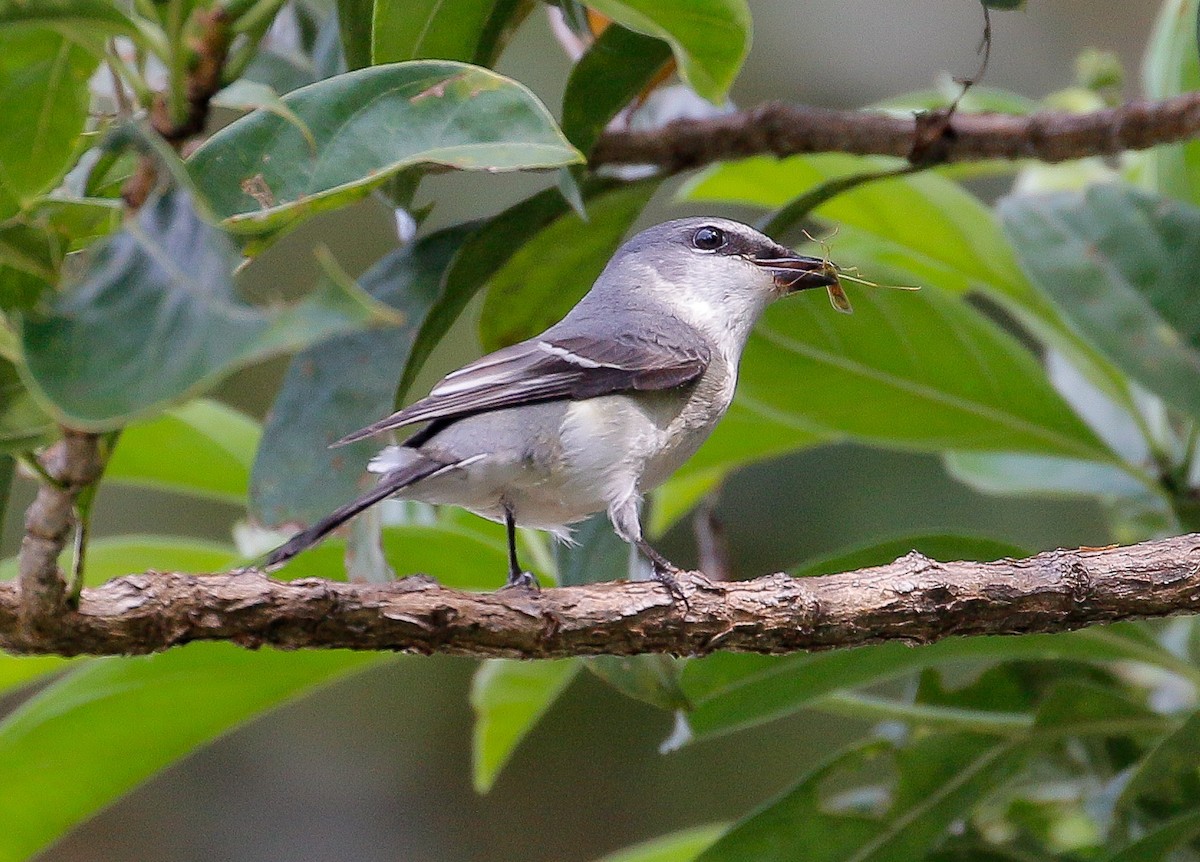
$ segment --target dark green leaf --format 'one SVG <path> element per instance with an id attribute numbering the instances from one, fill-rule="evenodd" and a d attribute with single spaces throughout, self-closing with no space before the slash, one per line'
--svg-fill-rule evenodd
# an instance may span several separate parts
<path id="1" fill-rule="evenodd" d="M 366 67 L 372 64 L 372 31 L 376 5 L 374 0 L 337 0 L 337 17 L 343 50 L 347 65 L 350 70 Z"/>
<path id="2" fill-rule="evenodd" d="M 478 668 L 472 684 L 471 703 L 475 713 L 473 756 L 473 780 L 477 792 L 487 792 L 519 743 L 571 681 L 580 668 L 580 660 L 534 661 L 496 659 L 486 661 Z"/>
<path id="3" fill-rule="evenodd" d="M 850 858 L 854 851 L 881 834 L 882 825 L 878 820 L 855 814 L 836 814 L 828 812 L 822 803 L 822 786 L 835 774 L 869 765 L 890 749 L 883 741 L 871 741 L 836 754 L 819 765 L 783 794 L 748 815 L 699 856 L 697 862 L 782 862 L 803 859 L 807 862 L 839 862 Z"/>
<path id="4" fill-rule="evenodd" d="M 0 26 L 0 113 L 8 130 L 22 130 L 22 134 L 0 135 L 0 221 L 29 205 L 34 197 L 54 187 L 69 168 L 88 115 L 89 97 L 88 80 L 97 63 L 96 56 L 53 30 L 35 29 L 4 29 Z M 0 5 L 0 22 L 24 9 L 24 4 Z"/>
<path id="5" fill-rule="evenodd" d="M 527 242 L 489 279 L 480 322 L 480 339 L 485 349 L 494 350 L 535 335 L 562 318 L 590 288 L 657 187 L 658 181 L 646 181 L 616 188 L 587 199 L 589 219 L 586 223 L 574 212 L 566 213 Z"/>
<path id="6" fill-rule="evenodd" d="M 1026 0 L 981 0 L 984 6 L 994 9 L 1007 10 L 1020 9 L 1024 7 Z"/>
<path id="7" fill-rule="evenodd" d="M 523 85 L 485 69 L 455 62 L 417 61 L 358 69 L 283 95 L 283 102 L 316 137 L 315 152 L 295 125 L 271 112 L 257 111 L 236 121 L 210 138 L 190 159 L 191 172 L 229 228 L 248 234 L 276 234 L 308 215 L 359 199 L 402 169 L 426 165 L 493 171 L 556 167 L 580 161 L 582 157 L 563 137 L 545 108 Z"/>
<path id="8" fill-rule="evenodd" d="M 896 754 L 900 777 L 884 829 L 849 857 L 854 862 L 909 862 L 922 856 L 940 841 L 951 824 L 970 813 L 973 807 L 1015 774 L 1030 753 L 1029 745 L 1022 740 L 998 743 L 992 738 L 966 734 L 945 734 L 921 738 Z"/>
<path id="9" fill-rule="evenodd" d="M 580 151 L 587 153 L 610 120 L 648 85 L 671 57 L 671 49 L 665 42 L 615 25 L 607 28 L 573 67 L 563 96 L 562 127 L 565 134 Z"/>
<path id="10" fill-rule="evenodd" d="M 30 381 L 59 417 L 77 427 L 100 430 L 119 426 L 202 390 L 236 368 L 272 355 L 301 348 L 330 336 L 387 320 L 384 310 L 356 287 L 329 280 L 303 302 L 276 312 L 250 307 L 236 296 L 231 274 L 239 258 L 229 238 L 198 218 L 185 194 L 173 192 L 148 202 L 124 231 L 99 244 L 81 281 L 58 296 L 48 311 L 28 314 L 22 324 L 22 337 Z"/>
<path id="11" fill-rule="evenodd" d="M 631 30 L 664 40 L 670 45 L 683 78 L 696 92 L 713 103 L 722 103 L 750 48 L 752 25 L 749 9 L 744 0 L 587 0 L 586 4 Z"/>
<path id="12" fill-rule="evenodd" d="M 1141 798 L 1164 794 L 1171 798 L 1194 798 L 1200 789 L 1200 777 L 1196 774 L 1200 762 L 1200 712 L 1193 712 L 1179 728 L 1161 740 L 1145 754 L 1134 768 L 1123 788 L 1116 804 L 1118 810 L 1129 809 Z M 1179 792 L 1186 787 L 1190 793 Z"/>
<path id="13" fill-rule="evenodd" d="M 1055 301 L 1063 315 L 1115 363 L 1137 381 L 1193 416 L 1200 417 L 1200 295 L 1194 288 L 1200 276 L 1200 209 L 1117 185 L 1092 186 L 1083 193 L 1007 197 L 999 206 L 1003 222 L 1031 278 Z"/>
<path id="14" fill-rule="evenodd" d="M 956 662 L 992 662 L 1025 659 L 1070 659 L 1097 664 L 1128 659 L 1178 671 L 1179 660 L 1158 646 L 1133 635 L 1132 630 L 1110 627 L 1057 635 L 1031 635 L 1018 638 L 990 637 L 951 639 L 915 648 L 893 643 L 818 654 L 778 658 L 723 653 L 688 663 L 680 680 L 685 695 L 696 705 L 688 720 L 696 737 L 711 736 L 759 724 L 797 711 L 818 698 L 835 691 L 893 679 L 916 670 Z"/>
<path id="15" fill-rule="evenodd" d="M 1200 23 L 1197 0 L 1165 0 L 1161 6 L 1147 46 L 1142 69 L 1146 95 L 1150 99 L 1165 99 L 1200 90 L 1200 58 L 1197 42 L 1200 37 Z M 1200 141 L 1190 140 L 1182 143 L 1157 146 L 1146 155 L 1152 166 L 1152 176 L 1158 193 L 1200 205 Z"/>
<path id="16" fill-rule="evenodd" d="M 744 403 L 780 420 L 791 416 L 799 426 L 827 436 L 849 436 L 874 443 L 918 450 L 1022 451 L 1110 461 L 1114 458 L 1050 386 L 1041 367 L 1027 349 L 967 303 L 934 289 L 915 294 L 881 290 L 859 294 L 853 315 L 834 314 L 823 296 L 808 294 L 770 308 L 751 338 L 742 361 L 738 398 Z"/>
<path id="17" fill-rule="evenodd" d="M 151 420 L 134 423 L 124 430 L 105 469 L 105 481 L 150 487 L 218 500 L 240 506 L 246 503 L 251 468 L 261 433 L 258 423 L 236 410 L 209 399 L 198 399 L 173 409 Z"/>
<path id="18" fill-rule="evenodd" d="M 475 60 L 481 40 L 497 0 L 380 0 L 376 0 L 372 29 L 372 62 L 378 64 L 427 58 L 470 62 Z"/>
<path id="19" fill-rule="evenodd" d="M 431 308 L 424 325 L 415 338 L 410 357 L 396 390 L 397 407 L 405 396 L 415 377 L 436 344 L 449 328 L 470 299 L 495 271 L 532 237 L 567 210 L 567 205 L 556 189 L 548 189 L 521 202 L 482 223 L 464 242 L 446 274 L 443 301 Z"/>
<path id="20" fill-rule="evenodd" d="M 595 862 L 693 862 L 701 852 L 713 844 L 726 829 L 723 825 L 695 827 L 659 837 L 605 856 Z"/>
<path id="21" fill-rule="evenodd" d="M 1045 736 L 1074 735 L 1086 734 L 1112 736 L 1138 735 L 1161 730 L 1165 724 L 1163 718 L 1125 696 L 1122 692 L 1113 688 L 1083 681 L 1065 681 L 1058 684 L 1039 706 L 1035 724 L 1035 733 Z"/>
<path id="22" fill-rule="evenodd" d="M 1196 837 L 1200 830 L 1200 809 L 1159 824 L 1138 839 L 1103 858 L 1103 862 L 1163 862 L 1171 852 Z"/>
<path id="23" fill-rule="evenodd" d="M 149 657 L 100 659 L 84 664 L 18 707 L 0 725 L 0 808 L 5 811 L 6 828 L 0 832 L 0 858 L 13 861 L 29 857 L 160 769 L 246 720 L 334 678 L 388 660 L 375 654 L 332 651 L 278 652 L 266 649 L 254 652 L 216 643 L 192 645 Z"/>
<path id="24" fill-rule="evenodd" d="M 585 660 L 587 669 L 626 696 L 668 711 L 687 708 L 689 704 L 679 685 L 679 679 L 683 664 L 673 656 L 657 654 L 630 656 L 593 656 Z"/>
<path id="25" fill-rule="evenodd" d="M 289 523 L 310 524 L 355 496 L 372 476 L 364 472 L 367 461 L 381 448 L 379 440 L 367 440 L 331 451 L 329 443 L 392 412 L 397 382 L 404 375 L 416 341 L 433 310 L 447 301 L 446 268 L 470 230 L 454 227 L 386 255 L 361 278 L 362 287 L 378 301 L 386 303 L 404 319 L 400 326 L 340 336 L 295 355 L 267 420 L 262 444 L 255 460 L 251 488 L 251 515 L 261 523 L 273 526 Z"/>

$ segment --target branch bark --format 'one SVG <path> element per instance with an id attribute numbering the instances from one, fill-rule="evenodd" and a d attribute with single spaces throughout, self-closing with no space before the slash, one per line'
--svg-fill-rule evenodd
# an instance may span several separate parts
<path id="1" fill-rule="evenodd" d="M 930 112 L 912 118 L 862 110 L 844 111 L 772 103 L 724 116 L 701 120 L 679 120 L 659 129 L 639 131 L 609 131 L 600 137 L 590 156 L 591 167 L 635 164 L 656 166 L 671 174 L 717 161 L 766 154 L 780 156 L 824 152 L 896 156 L 924 165 L 964 161 L 1034 159 L 1049 163 L 1143 149 L 1200 135 L 1200 91 L 1157 102 L 1139 101 L 1085 114 L 1045 111 L 1024 116 Z"/>
<path id="2" fill-rule="evenodd" d="M 680 578 L 690 606 L 675 602 L 655 582 L 617 582 L 540 591 L 510 590 L 479 594 L 441 587 L 425 577 L 411 577 L 385 587 L 318 580 L 275 581 L 255 571 L 205 576 L 152 572 L 119 578 L 84 593 L 80 608 L 57 617 L 54 627 L 32 631 L 20 625 L 19 595 L 11 584 L 0 584 L 0 647 L 15 653 L 102 654 L 148 653 L 195 640 L 227 640 L 248 647 L 380 649 L 479 656 L 542 658 L 598 654 L 631 655 L 641 653 L 704 654 L 717 649 L 769 653 L 846 647 L 888 640 L 928 643 L 948 636 L 1063 631 L 1097 623 L 1192 612 L 1200 607 L 1200 533 L 1124 547 L 1049 551 L 1024 560 L 938 563 L 913 552 L 885 566 L 801 580 L 779 574 L 743 582 L 711 583 L 696 573 Z"/>

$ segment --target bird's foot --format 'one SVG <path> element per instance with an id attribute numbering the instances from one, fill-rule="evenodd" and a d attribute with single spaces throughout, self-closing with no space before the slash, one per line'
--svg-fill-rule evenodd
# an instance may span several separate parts
<path id="1" fill-rule="evenodd" d="M 674 602 L 681 602 L 687 611 L 690 611 L 690 604 L 684 592 L 679 583 L 678 575 L 682 574 L 682 570 L 670 564 L 664 564 L 656 561 L 652 564 L 654 579 L 662 584 Z"/>
<path id="2" fill-rule="evenodd" d="M 530 571 L 514 571 L 509 573 L 504 589 L 516 588 L 536 590 L 540 590 L 540 584 L 535 576 Z"/>

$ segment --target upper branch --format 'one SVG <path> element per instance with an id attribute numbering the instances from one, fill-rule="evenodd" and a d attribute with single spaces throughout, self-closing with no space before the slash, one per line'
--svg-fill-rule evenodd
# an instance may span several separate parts
<path id="1" fill-rule="evenodd" d="M 1025 116 L 934 112 L 907 117 L 864 110 L 840 111 L 770 102 L 750 110 L 704 120 L 677 120 L 659 129 L 639 131 L 609 131 L 600 137 L 590 156 L 590 166 L 648 164 L 673 173 L 719 161 L 763 154 L 782 156 L 823 152 L 899 156 L 920 165 L 995 159 L 1011 160 L 1028 158 L 1050 163 L 1140 149 L 1185 139 L 1200 134 L 1200 91 L 1157 102 L 1138 101 L 1085 114 L 1045 111 Z"/>
<path id="2" fill-rule="evenodd" d="M 202 576 L 150 572 L 116 579 L 84 593 L 80 608 L 58 617 L 56 628 L 30 632 L 18 624 L 19 598 L 11 584 L 0 584 L 0 647 L 13 652 L 75 654 L 148 653 L 195 640 L 228 640 L 249 647 L 271 645 L 286 648 L 333 647 L 536 658 L 606 653 L 624 655 L 643 653 L 702 654 L 718 649 L 774 653 L 842 647 L 894 639 L 923 643 L 954 635 L 1063 631 L 1095 623 L 1189 612 L 1200 607 L 1200 533 L 1124 547 L 1050 551 L 1019 561 L 937 563 L 913 552 L 885 566 L 814 578 L 773 575 L 746 582 L 712 583 L 695 574 L 680 579 L 689 606 L 676 602 L 655 582 L 618 582 L 536 591 L 511 589 L 492 593 L 475 593 L 441 587 L 424 577 L 407 578 L 389 587 L 318 580 L 276 581 L 255 572 Z"/>

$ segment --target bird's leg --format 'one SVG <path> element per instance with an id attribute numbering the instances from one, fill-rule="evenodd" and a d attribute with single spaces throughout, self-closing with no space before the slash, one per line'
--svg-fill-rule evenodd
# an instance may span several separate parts
<path id="1" fill-rule="evenodd" d="M 677 577 L 682 571 L 653 548 L 643 537 L 640 521 L 639 508 L 640 498 L 632 489 L 629 495 L 610 506 L 608 514 L 615 531 L 619 537 L 635 546 L 652 564 L 653 575 L 656 580 L 663 585 L 673 600 L 682 602 L 686 609 L 691 609 L 687 599 L 679 584 Z"/>
<path id="2" fill-rule="evenodd" d="M 516 546 L 516 526 L 515 517 L 512 507 L 505 501 L 503 505 L 507 538 L 509 568 L 506 587 L 520 587 L 538 589 L 540 586 L 535 576 L 530 572 L 522 569 L 518 561 Z"/>

